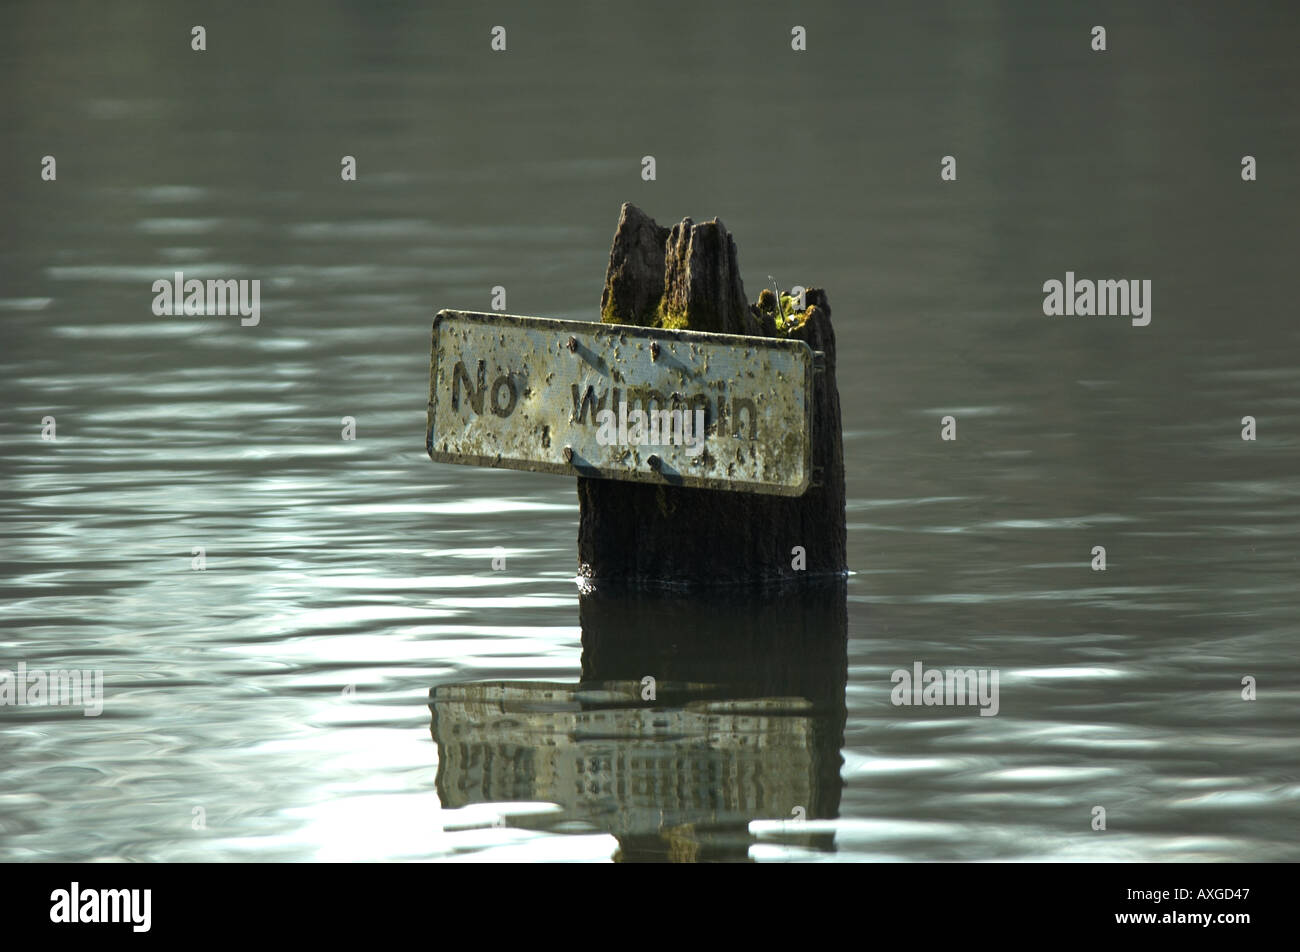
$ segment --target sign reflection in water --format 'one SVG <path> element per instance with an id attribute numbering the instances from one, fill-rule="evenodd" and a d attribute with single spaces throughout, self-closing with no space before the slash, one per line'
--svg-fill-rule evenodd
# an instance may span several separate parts
<path id="1" fill-rule="evenodd" d="M 751 820 L 790 820 L 788 843 L 825 851 L 834 848 L 830 833 L 799 833 L 798 820 L 832 819 L 839 814 L 846 672 L 846 591 L 842 580 L 811 592 L 711 596 L 707 601 L 670 594 L 603 591 L 581 596 L 582 680 L 577 685 L 538 681 L 493 681 L 442 685 L 430 690 L 431 731 L 438 748 L 437 790 L 444 808 L 458 808 L 478 803 L 547 801 L 560 805 L 568 817 L 618 837 L 617 860 L 744 860 L 753 841 L 747 829 Z M 654 698 L 649 699 L 645 678 L 654 678 Z"/>

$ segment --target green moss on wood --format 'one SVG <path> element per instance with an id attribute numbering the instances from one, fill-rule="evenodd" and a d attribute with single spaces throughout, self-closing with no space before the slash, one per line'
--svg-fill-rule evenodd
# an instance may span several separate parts
<path id="1" fill-rule="evenodd" d="M 764 288 L 753 308 L 758 314 L 769 319 L 778 336 L 787 337 L 806 322 L 812 311 L 810 307 L 799 310 L 797 297 L 783 292 L 778 296 L 772 289 Z"/>

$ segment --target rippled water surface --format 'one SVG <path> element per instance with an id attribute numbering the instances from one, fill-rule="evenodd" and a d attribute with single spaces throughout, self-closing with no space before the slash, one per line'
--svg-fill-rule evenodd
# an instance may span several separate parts
<path id="1" fill-rule="evenodd" d="M 288 4 L 245 9 L 25 4 L 0 12 L 3 377 L 0 668 L 102 670 L 105 702 L 99 718 L 68 707 L 0 706 L 0 860 L 1299 859 L 1300 326 L 1295 311 L 1300 16 L 1293 7 L 1090 6 L 1085 14 L 1026 5 L 800 5 L 810 50 L 789 51 L 790 10 L 762 4 L 725 14 L 689 4 L 503 8 L 484 15 L 420 4 Z M 486 310 L 499 284 L 513 313 L 594 321 L 617 210 L 627 200 L 664 222 L 720 216 L 735 236 L 751 298 L 768 280 L 827 288 L 838 338 L 852 574 L 844 584 L 755 598 L 577 591 L 577 501 L 572 479 L 432 464 L 423 451 L 430 322 L 439 307 Z M 153 316 L 151 282 L 174 273 L 262 280 L 262 321 Z M 1042 285 L 1065 275 L 1152 280 L 1152 322 L 1043 316 Z M 890 672 L 914 664 L 999 671 L 1000 711 L 892 705 Z M 1087 49 L 1093 20 L 1108 24 L 1110 51 Z M 508 24 L 508 52 L 488 51 L 492 23 Z M 208 52 L 189 50 L 191 24 L 207 23 Z M 1241 182 L 1241 155 L 1258 156 L 1259 181 Z M 357 156 L 358 181 L 340 182 L 340 156 Z M 958 181 L 938 180 L 944 154 L 958 157 Z M 957 418 L 957 441 L 938 438 L 943 415 Z M 640 180 L 644 154 L 657 156 L 657 181 Z M 57 181 L 39 179 L 45 154 L 57 157 Z M 1089 568 L 1095 545 L 1106 546 L 1106 572 Z M 1258 440 L 1240 438 L 1245 415 L 1257 418 Z"/>

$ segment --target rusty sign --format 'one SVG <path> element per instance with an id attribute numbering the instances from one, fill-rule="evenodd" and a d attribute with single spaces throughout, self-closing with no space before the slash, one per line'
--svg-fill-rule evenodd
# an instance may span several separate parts
<path id="1" fill-rule="evenodd" d="M 433 320 L 427 450 L 434 461 L 683 486 L 795 496 L 803 494 L 811 482 L 813 351 L 802 341 L 444 310 Z"/>

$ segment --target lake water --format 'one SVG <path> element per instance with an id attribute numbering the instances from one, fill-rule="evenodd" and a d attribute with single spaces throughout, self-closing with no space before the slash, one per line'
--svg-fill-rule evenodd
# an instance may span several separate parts
<path id="1" fill-rule="evenodd" d="M 102 670 L 104 708 L 0 706 L 0 860 L 1294 860 L 1299 858 L 1300 325 L 1295 314 L 1300 7 L 1092 4 L 1072 11 L 1027 4 L 754 5 L 716 13 L 693 4 L 502 6 L 483 14 L 417 5 L 284 4 L 247 9 L 23 4 L 3 12 L 0 282 L 3 592 L 0 668 Z M 573 479 L 432 464 L 423 448 L 431 317 L 443 306 L 486 311 L 499 284 L 511 313 L 594 321 L 610 242 L 623 201 L 665 222 L 721 217 L 735 237 L 750 299 L 769 281 L 827 288 L 838 336 L 851 574 L 843 584 L 755 598 L 578 592 Z M 154 316 L 151 283 L 173 275 L 261 280 L 261 319 Z M 1078 277 L 1151 280 L 1151 321 L 1043 315 L 1043 282 Z M 999 672 L 999 709 L 894 706 L 890 673 L 916 664 Z M 1092 24 L 1107 26 L 1108 51 L 1090 50 Z M 807 26 L 808 51 L 789 49 L 793 24 Z M 507 51 L 490 51 L 492 25 L 507 26 Z M 191 25 L 205 24 L 207 52 L 190 49 Z M 1258 181 L 1242 181 L 1241 156 L 1257 157 Z M 340 181 L 343 155 L 357 157 L 357 181 Z M 940 181 L 942 156 L 956 157 L 957 181 Z M 40 180 L 44 155 L 56 156 L 57 180 Z M 656 701 L 641 700 L 643 676 L 658 678 Z M 656 157 L 656 181 L 641 180 L 642 156 Z M 939 438 L 943 416 L 956 418 L 956 441 Z"/>

